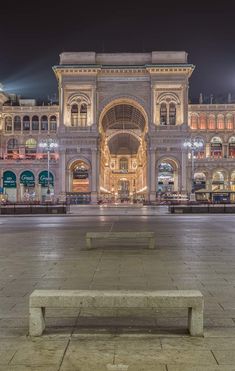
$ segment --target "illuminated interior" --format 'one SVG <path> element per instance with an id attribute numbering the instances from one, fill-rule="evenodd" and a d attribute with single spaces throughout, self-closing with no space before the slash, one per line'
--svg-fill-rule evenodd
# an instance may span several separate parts
<path id="1" fill-rule="evenodd" d="M 147 190 L 146 169 L 147 164 L 146 159 L 146 150 L 145 135 L 147 131 L 147 127 L 146 118 L 140 108 L 136 105 L 132 103 L 123 102 L 115 104 L 108 109 L 102 117 L 100 125 L 101 141 L 100 188 L 101 198 L 116 202 L 133 201 L 144 198 Z"/>

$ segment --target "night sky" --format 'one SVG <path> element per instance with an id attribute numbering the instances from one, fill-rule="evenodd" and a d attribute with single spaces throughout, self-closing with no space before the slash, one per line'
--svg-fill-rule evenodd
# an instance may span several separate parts
<path id="1" fill-rule="evenodd" d="M 39 98 L 52 97 L 57 91 L 57 85 L 52 66 L 59 63 L 59 54 L 64 51 L 128 52 L 142 52 L 172 50 L 185 50 L 189 55 L 189 62 L 195 64 L 196 68 L 190 81 L 190 99 L 196 102 L 201 91 L 208 98 L 212 93 L 216 99 L 220 100 L 230 92 L 235 102 L 235 6 L 232 1 L 209 1 L 193 1 L 183 2 L 166 0 L 161 2 L 133 1 L 64 1 L 64 6 L 49 0 L 45 2 L 33 1 L 2 2 L 0 6 L 0 81 L 8 92 L 14 92 L 24 97 Z"/>

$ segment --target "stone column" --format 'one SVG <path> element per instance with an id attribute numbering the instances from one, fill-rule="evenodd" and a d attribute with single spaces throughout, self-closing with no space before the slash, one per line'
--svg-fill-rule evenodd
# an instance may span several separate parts
<path id="1" fill-rule="evenodd" d="M 97 180 L 99 173 L 98 175 L 97 162 L 98 152 L 96 149 L 92 149 L 92 159 L 91 163 L 92 167 L 91 172 L 91 203 L 96 204 L 97 202 Z"/>
<path id="2" fill-rule="evenodd" d="M 156 155 L 155 150 L 151 149 L 150 152 L 150 201 L 155 201 L 156 199 Z"/>
<path id="3" fill-rule="evenodd" d="M 228 145 L 227 144 L 223 144 L 222 151 L 222 157 L 224 158 L 228 158 Z"/>
<path id="4" fill-rule="evenodd" d="M 178 170 L 174 171 L 174 192 L 179 192 L 179 170 L 177 171 Z"/>
<path id="5" fill-rule="evenodd" d="M 37 183 L 39 184 L 36 184 L 35 189 L 35 196 L 36 200 L 41 202 L 42 200 L 42 189 L 41 184 Z"/>
<path id="6" fill-rule="evenodd" d="M 58 181 L 60 185 L 59 189 L 59 193 L 61 194 L 65 194 L 66 190 L 66 172 L 65 155 L 65 150 L 61 150 L 60 152 L 59 169 L 59 179 Z"/>
<path id="7" fill-rule="evenodd" d="M 231 176 L 229 172 L 227 175 L 224 183 L 226 191 L 227 190 L 231 190 Z"/>
<path id="8" fill-rule="evenodd" d="M 22 202 L 24 199 L 24 185 L 20 183 L 19 192 L 19 200 L 18 201 Z"/>
<path id="9" fill-rule="evenodd" d="M 210 143 L 206 143 L 205 151 L 206 153 L 206 158 L 210 158 L 211 157 L 210 152 Z"/>
<path id="10" fill-rule="evenodd" d="M 212 191 L 212 173 L 209 173 L 208 171 L 206 178 L 206 190 L 211 191 Z"/>
<path id="11" fill-rule="evenodd" d="M 147 174 L 146 179 L 147 180 L 146 183 L 147 189 L 146 193 L 147 197 L 147 200 L 150 200 L 151 186 L 151 160 L 150 151 L 151 150 L 147 149 L 147 155 L 146 153 L 147 159 L 146 170 Z"/>
<path id="12" fill-rule="evenodd" d="M 189 191 L 187 188 L 187 152 L 183 150 L 182 151 L 181 168 L 181 191 L 184 192 L 188 191 L 191 192 L 191 188 Z"/>

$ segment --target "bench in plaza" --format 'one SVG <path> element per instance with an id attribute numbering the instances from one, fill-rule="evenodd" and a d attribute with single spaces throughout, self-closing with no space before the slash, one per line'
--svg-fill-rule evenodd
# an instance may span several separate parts
<path id="1" fill-rule="evenodd" d="M 148 247 L 152 250 L 155 246 L 155 233 L 153 232 L 133 232 L 130 231 L 126 232 L 90 232 L 86 233 L 86 243 L 87 249 L 91 249 L 92 247 L 92 240 L 95 239 L 132 239 L 136 240 L 143 239 L 148 239 L 149 241 Z"/>
<path id="2" fill-rule="evenodd" d="M 164 309 L 175 308 L 179 309 L 184 308 L 188 308 L 188 325 L 189 331 L 192 336 L 203 336 L 203 311 L 204 301 L 203 296 L 199 290 L 169 290 L 165 291 L 125 290 L 36 290 L 30 295 L 29 322 L 29 334 L 32 336 L 41 336 L 45 327 L 45 314 L 46 308 L 75 308 L 84 309 L 106 308 L 145 309 L 166 308 Z"/>

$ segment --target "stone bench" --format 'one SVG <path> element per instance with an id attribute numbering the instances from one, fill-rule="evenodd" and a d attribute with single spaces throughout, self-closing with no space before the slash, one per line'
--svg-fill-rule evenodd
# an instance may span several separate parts
<path id="1" fill-rule="evenodd" d="M 46 308 L 77 308 L 81 309 L 109 308 L 141 309 L 172 308 L 188 308 L 188 325 L 189 331 L 192 336 L 203 336 L 203 309 L 204 303 L 203 296 L 200 291 L 194 290 L 169 290 L 165 291 L 125 290 L 36 290 L 30 295 L 29 322 L 29 334 L 32 336 L 40 336 L 45 328 L 45 312 Z"/>
<path id="2" fill-rule="evenodd" d="M 128 231 L 130 232 L 90 232 L 86 233 L 86 243 L 87 249 L 91 249 L 92 247 L 92 240 L 95 239 L 133 239 L 137 240 L 142 238 L 146 239 L 150 239 L 149 240 L 148 248 L 153 249 L 155 246 L 155 233 L 153 232 L 134 232 Z"/>

